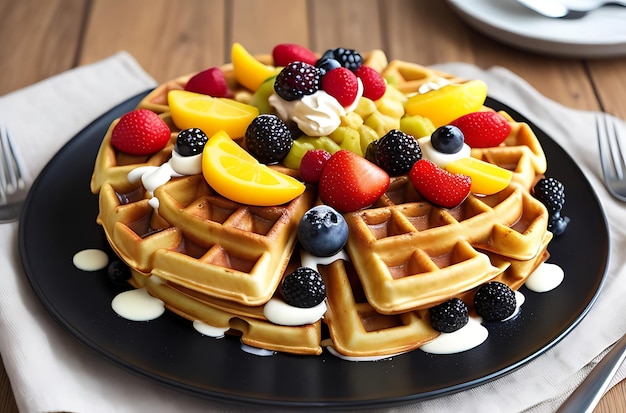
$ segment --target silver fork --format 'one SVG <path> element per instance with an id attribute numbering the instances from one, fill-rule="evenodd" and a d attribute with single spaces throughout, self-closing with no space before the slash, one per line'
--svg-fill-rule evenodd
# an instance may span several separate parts
<path id="1" fill-rule="evenodd" d="M 614 117 L 602 114 L 598 117 L 596 122 L 601 165 L 604 178 L 605 185 L 609 191 L 615 198 L 626 202 L 626 156 L 624 152 L 624 147 L 626 143 L 621 141 L 620 135 L 626 136 L 620 133 L 619 125 Z"/>
<path id="2" fill-rule="evenodd" d="M 16 156 L 9 130 L 6 126 L 0 124 L 0 223 L 13 221 L 18 218 L 28 190 L 26 183 L 24 168 L 20 161 Z"/>

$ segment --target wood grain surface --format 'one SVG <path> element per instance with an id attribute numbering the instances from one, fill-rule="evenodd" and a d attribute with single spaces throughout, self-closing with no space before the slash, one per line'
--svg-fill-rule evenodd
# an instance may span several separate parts
<path id="1" fill-rule="evenodd" d="M 251 53 L 267 53 L 275 44 L 285 42 L 298 43 L 318 51 L 341 46 L 359 50 L 384 49 L 390 59 L 397 58 L 427 65 L 444 62 L 463 61 L 485 68 L 497 65 L 506 67 L 524 78 L 544 95 L 569 107 L 588 110 L 603 110 L 626 119 L 626 58 L 611 58 L 587 60 L 554 57 L 521 51 L 497 42 L 475 31 L 453 14 L 445 1 L 418 0 L 167 0 L 0 0 L 0 96 L 27 86 L 72 68 L 97 61 L 121 50 L 128 51 L 150 75 L 160 82 L 230 60 L 230 46 L 234 41 L 241 42 Z M 622 382 L 605 395 L 595 412 L 604 413 L 626 410 L 626 382 Z M 7 374 L 2 366 L 0 373 L 0 411 L 10 413 L 18 411 Z"/>

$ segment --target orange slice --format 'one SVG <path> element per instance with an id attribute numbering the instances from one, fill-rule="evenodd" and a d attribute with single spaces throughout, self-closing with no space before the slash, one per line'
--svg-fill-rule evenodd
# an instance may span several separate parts
<path id="1" fill-rule="evenodd" d="M 276 74 L 276 70 L 274 67 L 265 65 L 259 61 L 253 56 L 239 43 L 233 43 L 231 50 L 231 56 L 235 78 L 239 83 L 253 92 L 257 90 L 266 79 Z"/>
<path id="2" fill-rule="evenodd" d="M 512 171 L 500 167 L 475 158 L 468 157 L 453 161 L 447 164 L 445 168 L 448 172 L 466 175 L 471 177 L 472 181 L 470 191 L 477 194 L 488 195 L 494 194 L 504 189 L 510 184 L 512 177 Z"/>
<path id="3" fill-rule="evenodd" d="M 294 178 L 272 169 L 258 161 L 222 131 L 212 136 L 205 145 L 202 157 L 202 166 L 203 174 L 207 182 L 212 188 L 223 196 L 233 201 L 249 205 L 264 206 L 281 205 L 294 199 L 303 193 L 305 189 L 305 185 Z"/>
<path id="4" fill-rule="evenodd" d="M 207 136 L 211 136 L 221 130 L 225 131 L 231 137 L 243 137 L 249 124 L 259 113 L 256 107 L 226 98 L 215 98 L 207 95 L 181 90 L 171 90 L 168 94 L 168 103 L 170 108 L 172 120 L 176 126 L 182 130 L 190 128 L 199 128 L 204 131 Z"/>
<path id="5" fill-rule="evenodd" d="M 459 84 L 450 84 L 434 90 L 421 94 L 417 94 L 409 98 L 405 104 L 405 110 L 408 115 L 417 115 L 429 118 L 436 127 L 445 125 L 457 118 L 468 113 L 478 111 L 483 105 L 487 96 L 487 86 L 485 82 L 481 80 L 473 80 Z"/>

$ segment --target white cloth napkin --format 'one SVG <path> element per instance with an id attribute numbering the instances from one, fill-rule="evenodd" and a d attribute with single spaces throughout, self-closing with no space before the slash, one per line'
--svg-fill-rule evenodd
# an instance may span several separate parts
<path id="1" fill-rule="evenodd" d="M 421 409 L 431 412 L 473 411 L 508 412 L 520 411 L 551 412 L 577 386 L 608 347 L 626 331 L 626 302 L 625 235 L 619 224 L 626 219 L 626 207 L 613 200 L 602 186 L 597 158 L 593 113 L 569 109 L 545 98 L 518 77 L 501 67 L 485 71 L 470 65 L 455 63 L 439 66 L 443 70 L 468 78 L 482 78 L 489 84 L 491 96 L 508 104 L 542 128 L 571 154 L 597 190 L 608 215 L 612 240 L 610 271 L 608 282 L 595 306 L 577 328 L 550 351 L 518 370 L 497 380 L 470 390 L 433 400 L 382 410 L 403 412 Z M 57 325 L 36 298 L 23 273 L 17 249 L 17 223 L 0 225 L 0 267 L 3 273 L 0 288 L 0 351 L 21 412 L 97 412 L 246 411 L 250 408 L 209 401 L 184 394 L 128 373 L 89 350 Z M 127 53 L 121 52 L 97 63 L 72 70 L 16 92 L 0 97 L 0 122 L 9 126 L 18 140 L 19 151 L 27 163 L 31 176 L 36 176 L 45 164 L 64 143 L 101 114 L 135 94 L 154 86 L 154 82 Z M 626 367 L 622 367 L 614 383 L 626 376 Z"/>

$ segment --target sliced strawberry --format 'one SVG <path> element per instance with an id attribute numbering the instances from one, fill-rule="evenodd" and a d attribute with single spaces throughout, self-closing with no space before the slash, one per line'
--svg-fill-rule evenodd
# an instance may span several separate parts
<path id="1" fill-rule="evenodd" d="M 494 147 L 499 145 L 507 138 L 511 131 L 511 127 L 506 118 L 497 112 L 486 111 L 484 112 L 475 112 L 464 115 L 451 122 L 451 124 L 459 128 L 464 133 L 464 140 L 467 145 L 473 148 L 477 148 Z"/>
<path id="2" fill-rule="evenodd" d="M 357 96 L 358 92 L 358 81 L 356 75 L 350 70 L 344 67 L 340 67 L 327 72 L 322 78 L 322 89 L 327 93 L 335 98 L 342 106 L 346 107 L 353 103 Z"/>
<path id="3" fill-rule="evenodd" d="M 184 89 L 187 91 L 208 95 L 214 97 L 223 97 L 227 98 L 232 97 L 232 93 L 227 84 L 223 71 L 217 67 L 212 67 L 196 74 L 190 78 Z"/>
<path id="4" fill-rule="evenodd" d="M 297 44 L 292 44 L 286 43 L 284 44 L 279 44 L 274 47 L 272 53 L 275 66 L 287 66 L 290 62 L 299 61 L 313 65 L 315 65 L 317 58 L 313 51 Z"/>
<path id="5" fill-rule="evenodd" d="M 416 162 L 409 173 L 410 180 L 421 195 L 434 204 L 447 208 L 452 208 L 458 205 L 465 200 L 470 191 L 471 183 L 471 178 L 465 175 L 450 173 L 438 166 L 430 160 L 423 159 Z"/>
<path id="6" fill-rule="evenodd" d="M 363 96 L 372 100 L 378 100 L 383 96 L 386 90 L 386 83 L 383 77 L 374 69 L 368 66 L 362 65 L 357 69 L 355 73 L 361 80 L 363 84 Z"/>
<path id="7" fill-rule="evenodd" d="M 118 150 L 125 153 L 133 155 L 148 155 L 156 152 L 162 149 L 168 142 L 171 135 L 170 130 L 166 122 L 155 113 L 146 109 L 138 109 L 127 113 L 120 118 L 117 124 L 113 128 L 111 136 L 111 144 Z"/>
<path id="8" fill-rule="evenodd" d="M 299 169 L 300 177 L 305 183 L 314 184 L 318 183 L 325 165 L 332 155 L 324 149 L 315 149 L 313 150 L 308 150 L 304 155 L 301 160 Z"/>
<path id="9" fill-rule="evenodd" d="M 390 180 L 389 175 L 383 170 L 369 161 L 353 152 L 344 149 L 336 152 L 327 162 L 322 172 L 319 182 L 319 195 L 322 201 L 328 205 L 343 213 L 355 211 L 371 205 L 382 196 L 389 186 Z"/>

